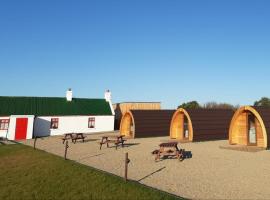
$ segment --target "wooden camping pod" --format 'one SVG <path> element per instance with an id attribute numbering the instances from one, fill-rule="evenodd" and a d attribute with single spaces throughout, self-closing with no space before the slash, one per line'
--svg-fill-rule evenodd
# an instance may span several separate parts
<path id="1" fill-rule="evenodd" d="M 159 102 L 121 102 L 123 103 L 119 103 L 113 104 L 113 106 L 115 113 L 115 130 L 119 130 L 120 128 L 121 118 L 122 120 L 123 115 L 127 112 L 131 110 L 160 110 L 161 108 L 161 103 Z"/>
<path id="2" fill-rule="evenodd" d="M 229 109 L 187 109 L 179 108 L 174 114 L 171 121 L 170 130 L 170 135 L 171 139 L 176 139 L 182 141 L 187 141 L 189 142 L 196 141 L 224 140 L 228 139 L 228 133 L 231 119 L 233 115 L 233 110 Z"/>
<path id="3" fill-rule="evenodd" d="M 168 136 L 170 129 L 170 123 L 172 116 L 175 111 L 176 110 L 130 110 L 124 114 L 121 120 L 120 127 L 120 134 L 132 138 L 156 137 L 164 136 Z"/>
<path id="4" fill-rule="evenodd" d="M 258 107 L 247 106 L 243 106 L 236 111 L 231 121 L 229 132 L 229 144 L 247 145 L 256 146 L 264 148 L 269 148 L 270 141 L 270 137 L 267 136 L 270 130 L 270 108 Z"/>

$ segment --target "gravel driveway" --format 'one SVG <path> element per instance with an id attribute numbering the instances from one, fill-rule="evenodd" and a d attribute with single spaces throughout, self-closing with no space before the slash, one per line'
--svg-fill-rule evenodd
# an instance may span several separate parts
<path id="1" fill-rule="evenodd" d="M 69 143 L 68 158 L 93 167 L 121 176 L 124 174 L 124 155 L 127 151 L 131 160 L 128 173 L 129 178 L 150 186 L 184 197 L 194 199 L 270 199 L 270 152 L 266 150 L 257 152 L 245 152 L 229 150 L 219 148 L 220 146 L 227 145 L 228 141 L 221 141 L 194 143 L 185 143 L 180 145 L 180 147 L 192 152 L 193 157 L 182 162 L 172 159 L 163 160 L 159 162 L 154 162 L 154 156 L 150 154 L 155 148 L 157 150 L 159 142 L 170 139 L 167 137 L 136 139 L 129 139 L 126 147 L 117 149 L 105 147 L 99 150 L 100 133 L 97 135 L 87 135 L 87 141 L 84 143 L 79 142 L 75 144 Z M 64 146 L 61 141 L 60 137 L 50 137 L 42 139 L 37 139 L 37 146 L 38 148 L 57 155 L 63 156 L 64 152 Z M 23 142 L 24 144 L 33 145 L 33 140 L 28 140 Z"/>

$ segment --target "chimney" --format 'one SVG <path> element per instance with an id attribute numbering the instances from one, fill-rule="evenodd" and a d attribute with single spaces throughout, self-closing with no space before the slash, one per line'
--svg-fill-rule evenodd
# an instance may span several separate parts
<path id="1" fill-rule="evenodd" d="M 66 100 L 70 102 L 71 102 L 73 97 L 72 93 L 72 89 L 70 88 L 69 88 L 66 93 Z"/>
<path id="2" fill-rule="evenodd" d="M 115 113 L 112 103 L 112 96 L 110 90 L 106 90 L 104 94 L 104 97 L 107 103 L 108 102 L 109 103 L 112 114 L 113 115 L 115 115 Z"/>
<path id="3" fill-rule="evenodd" d="M 107 102 L 111 102 L 112 99 L 110 90 L 106 90 L 105 95 L 104 93 L 104 97 Z"/>

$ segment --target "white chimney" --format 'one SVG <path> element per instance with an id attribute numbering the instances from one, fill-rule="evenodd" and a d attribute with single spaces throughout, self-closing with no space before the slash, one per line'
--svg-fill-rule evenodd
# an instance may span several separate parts
<path id="1" fill-rule="evenodd" d="M 107 103 L 108 102 L 109 103 L 112 114 L 113 115 L 115 115 L 115 113 L 112 103 L 112 96 L 110 90 L 106 90 L 104 94 L 104 97 Z"/>
<path id="2" fill-rule="evenodd" d="M 73 97 L 71 88 L 69 88 L 66 93 L 66 100 L 70 102 L 70 100 L 71 102 Z"/>
<path id="3" fill-rule="evenodd" d="M 110 90 L 106 90 L 105 95 L 104 93 L 104 97 L 107 102 L 111 102 L 112 98 Z"/>

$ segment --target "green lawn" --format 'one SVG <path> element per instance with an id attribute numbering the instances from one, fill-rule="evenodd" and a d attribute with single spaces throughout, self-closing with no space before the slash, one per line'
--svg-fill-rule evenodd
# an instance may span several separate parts
<path id="1" fill-rule="evenodd" d="M 71 161 L 66 161 L 62 158 L 39 150 L 33 150 L 33 148 L 18 144 L 14 145 L 0 145 L 0 199 L 64 199 L 133 199 L 177 199 L 177 198 L 157 190 L 151 189 L 134 182 L 129 182 L 125 183 L 122 178 L 110 175 Z"/>

